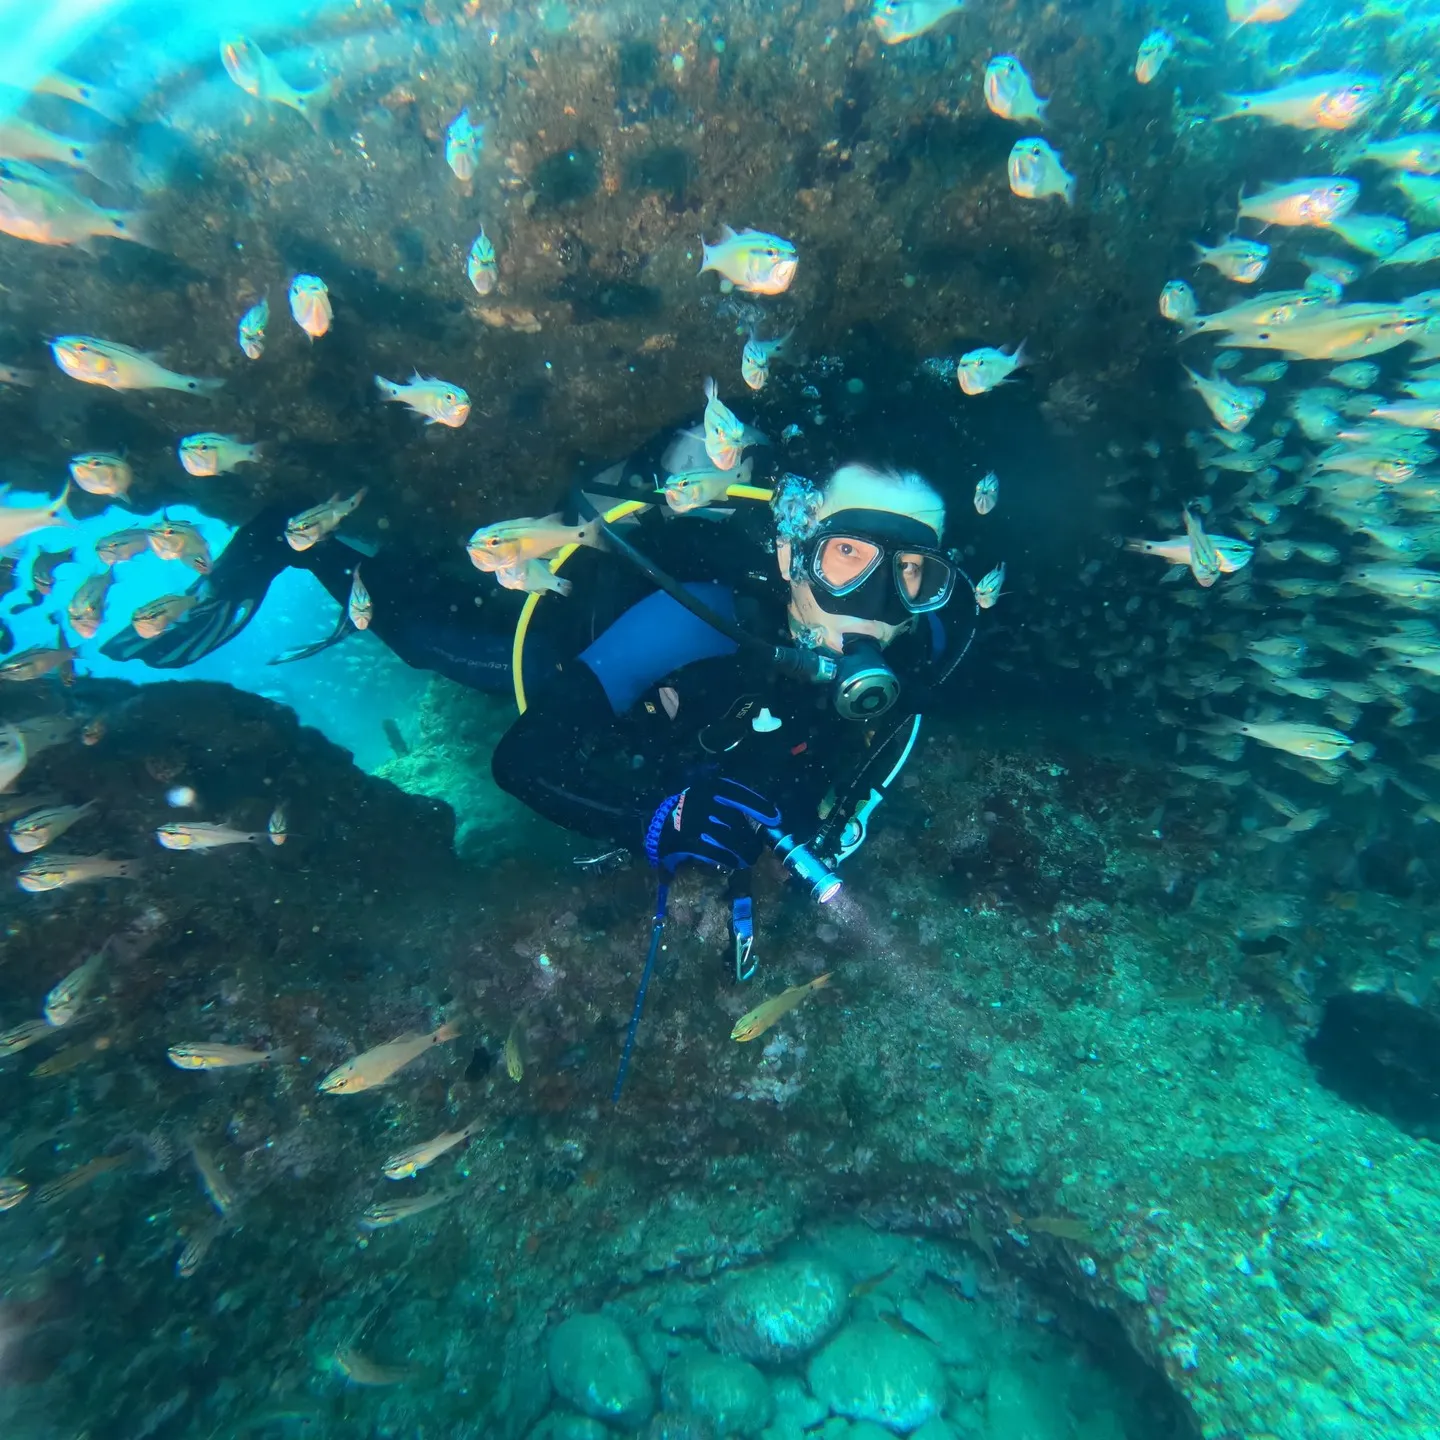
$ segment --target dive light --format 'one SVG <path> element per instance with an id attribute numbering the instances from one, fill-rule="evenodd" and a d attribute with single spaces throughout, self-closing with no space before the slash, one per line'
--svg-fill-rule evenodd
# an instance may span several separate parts
<path id="1" fill-rule="evenodd" d="M 839 894 L 843 883 L 839 876 L 804 845 L 777 827 L 767 827 L 765 831 L 771 842 L 774 852 L 785 868 L 804 884 L 810 887 L 812 896 L 819 904 L 827 904 Z"/>

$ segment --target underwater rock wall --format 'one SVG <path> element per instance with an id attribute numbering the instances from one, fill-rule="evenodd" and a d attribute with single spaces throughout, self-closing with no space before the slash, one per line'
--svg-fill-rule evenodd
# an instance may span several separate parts
<path id="1" fill-rule="evenodd" d="M 137 879 L 4 901 L 6 1019 L 24 1016 L 97 937 L 144 921 L 145 943 L 118 950 L 73 1032 L 5 1060 L 19 1103 L 0 1129 L 5 1169 L 32 1187 L 5 1217 L 4 1318 L 18 1337 L 0 1373 L 0 1401 L 25 1440 L 53 1433 L 53 1416 L 109 1415 L 107 1437 L 190 1420 L 209 1428 L 361 1405 L 384 1427 L 431 1422 L 457 1433 L 588 1435 L 565 1416 L 590 1388 L 557 1336 L 567 1315 L 609 1315 L 599 1348 L 620 1356 L 626 1387 L 603 1393 L 635 1425 L 656 1413 L 788 1440 L 825 1420 L 829 1440 L 876 1440 L 866 1426 L 999 1440 L 1023 1422 L 1065 1435 L 1063 1414 L 1034 1419 L 1036 1385 L 1058 1396 L 1065 1338 L 1095 1333 L 1092 1309 L 1107 1310 L 1213 1440 L 1350 1434 L 1357 1417 L 1417 1440 L 1435 1431 L 1435 1179 L 1426 1144 L 1323 1087 L 1274 972 L 1244 969 L 1231 916 L 1167 907 L 1166 877 L 1186 868 L 1220 897 L 1255 878 L 1239 857 L 1204 848 L 1182 825 L 1161 845 L 1143 831 L 1158 775 L 1043 743 L 1005 751 L 939 731 L 926 745 L 931 785 L 900 790 L 836 905 L 820 913 L 765 866 L 756 874 L 763 992 L 829 970 L 834 980 L 751 1044 L 728 1038 L 733 1019 L 757 999 L 725 980 L 723 902 L 703 876 L 683 876 L 621 1107 L 608 1101 L 648 926 L 649 874 L 578 875 L 537 853 L 461 866 L 445 809 L 370 777 L 272 703 L 205 685 L 80 685 L 77 708 L 104 720 L 95 745 L 81 746 L 76 721 L 33 762 L 35 781 L 82 775 L 104 802 L 94 846 L 146 861 Z M 257 829 L 275 797 L 288 800 L 289 835 L 204 856 L 159 851 L 148 831 L 174 813 L 163 793 L 189 785 L 213 813 Z M 445 1014 L 463 1031 L 373 1096 L 315 1094 L 315 1079 L 364 1047 L 433 1026 Z M 273 1062 L 193 1075 L 165 1062 L 167 1045 L 218 1041 L 280 1049 Z M 476 1137 L 399 1187 L 380 1174 L 386 1155 L 478 1120 Z M 1184 1417 L 1133 1377 L 1108 1391 L 1107 1416 L 1148 1394 L 1153 1434 L 1184 1436 Z M 876 1354 L 877 1324 L 912 1380 L 901 1392 L 847 1359 L 846 1344 Z M 816 1234 L 849 1216 L 865 1222 L 826 1249 Z M 770 1283 L 802 1286 L 804 1303 L 768 1299 Z M 210 1354 L 224 1354 L 227 1384 L 215 1387 Z"/>
<path id="2" fill-rule="evenodd" d="M 0 396 L 19 462 L 48 478 L 79 448 L 126 446 L 148 501 L 187 498 L 233 521 L 265 502 L 314 503 L 342 484 L 375 487 L 361 524 L 387 520 L 446 552 L 481 519 L 548 502 L 566 484 L 574 458 L 623 455 L 657 425 L 696 413 L 707 373 L 740 401 L 739 350 L 751 325 L 773 336 L 798 326 L 789 362 L 824 360 L 823 405 L 805 405 L 793 370 L 780 360 L 755 416 L 773 434 L 797 419 L 821 442 L 846 402 L 842 378 L 891 380 L 972 343 L 1027 344 L 1037 363 L 1024 379 L 1062 428 L 1104 412 L 1114 434 L 1157 422 L 1146 397 L 1173 344 L 1153 300 L 1215 205 L 1222 227 L 1245 170 L 1294 164 L 1290 140 L 1253 136 L 1242 153 L 1181 119 L 1173 85 L 1137 86 L 1128 69 L 1147 22 L 1069 5 L 967 12 L 902 47 L 881 45 L 864 6 L 734 5 L 704 16 L 550 8 L 545 21 L 472 7 L 396 32 L 387 6 L 360 6 L 311 51 L 337 89 L 313 130 L 294 111 L 257 104 L 227 82 L 210 56 L 162 78 L 121 146 L 144 190 L 158 249 L 111 245 L 96 259 L 16 241 L 0 247 L 6 358 L 43 372 L 38 391 Z M 1004 167 L 1018 128 L 987 111 L 980 83 L 988 56 L 1009 46 L 1033 57 L 1036 85 L 1054 96 L 1050 129 L 1080 183 L 1075 207 L 1013 196 Z M 118 398 L 62 379 L 40 345 L 57 330 L 99 334 L 163 352 L 172 367 L 228 379 L 222 400 Z M 724 223 L 775 230 L 798 244 L 801 262 L 791 291 L 776 299 L 720 293 L 715 275 L 698 276 L 701 234 L 713 241 Z M 373 374 L 404 380 L 415 368 L 465 385 L 475 410 L 464 431 L 449 433 L 377 400 Z M 172 449 L 179 434 L 223 415 L 223 429 L 266 442 L 267 460 L 235 477 L 196 481 L 182 474 Z M 285 287 L 297 269 L 325 277 L 335 309 L 333 332 L 312 344 L 285 312 Z M 476 177 L 459 183 L 443 161 L 444 128 L 464 105 L 487 127 Z M 237 317 L 267 291 L 273 311 L 265 356 L 251 364 L 234 345 Z M 465 276 L 465 253 L 483 223 L 499 254 L 499 289 L 479 297 Z M 955 426 L 966 426 L 962 396 L 951 386 Z M 1211 83 L 1193 69 L 1181 87 Z"/>

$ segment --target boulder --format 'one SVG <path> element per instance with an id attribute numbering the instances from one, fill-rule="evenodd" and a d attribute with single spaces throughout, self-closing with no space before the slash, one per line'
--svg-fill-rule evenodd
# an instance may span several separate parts
<path id="1" fill-rule="evenodd" d="M 549 1343 L 550 1378 L 557 1393 L 581 1413 L 623 1428 L 639 1429 L 655 1409 L 651 1379 L 625 1332 L 614 1319 L 600 1315 L 576 1315 L 565 1320 L 552 1330 Z"/>
<path id="2" fill-rule="evenodd" d="M 771 1385 L 776 1414 L 774 1423 L 778 1426 L 787 1423 L 802 1431 L 811 1429 L 821 1424 L 827 1416 L 827 1407 L 811 1396 L 801 1380 L 796 1377 L 785 1375 L 776 1378 Z"/>
<path id="3" fill-rule="evenodd" d="M 842 1322 L 847 1302 L 847 1284 L 840 1272 L 816 1259 L 770 1262 L 739 1273 L 728 1282 L 707 1317 L 707 1336 L 718 1351 L 760 1363 L 779 1364 L 801 1359 L 819 1347 Z"/>
<path id="4" fill-rule="evenodd" d="M 774 1412 L 774 1402 L 764 1377 L 753 1365 L 731 1357 L 704 1353 L 682 1356 L 667 1367 L 662 1385 L 662 1396 L 665 1409 L 705 1420 L 716 1437 L 756 1435 L 768 1425 Z"/>
<path id="5" fill-rule="evenodd" d="M 606 1440 L 610 1433 L 600 1422 L 590 1417 L 570 1412 L 551 1412 L 544 1417 L 530 1434 L 529 1440 Z"/>
<path id="6" fill-rule="evenodd" d="M 905 1435 L 942 1411 L 946 1395 L 944 1375 L 931 1345 L 876 1321 L 848 1325 L 809 1364 L 809 1380 L 812 1393 L 836 1414 L 875 1423 Z"/>
<path id="7" fill-rule="evenodd" d="M 1004 1366 L 996 1369 L 991 1376 L 986 1395 L 986 1413 L 989 1434 L 1015 1436 L 1019 1440 L 1060 1440 L 1071 1433 L 1070 1422 L 1065 1410 L 1063 1380 L 1057 1385 L 1053 1376 L 1047 1377 L 1042 1370 Z"/>

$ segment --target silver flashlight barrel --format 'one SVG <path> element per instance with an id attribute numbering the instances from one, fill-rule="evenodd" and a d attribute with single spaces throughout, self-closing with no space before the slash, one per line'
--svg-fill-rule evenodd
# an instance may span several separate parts
<path id="1" fill-rule="evenodd" d="M 774 852 L 785 868 L 803 884 L 809 887 L 813 899 L 822 904 L 829 903 L 839 892 L 843 883 L 837 873 L 793 836 L 776 827 L 767 827 L 765 832 L 771 842 Z"/>

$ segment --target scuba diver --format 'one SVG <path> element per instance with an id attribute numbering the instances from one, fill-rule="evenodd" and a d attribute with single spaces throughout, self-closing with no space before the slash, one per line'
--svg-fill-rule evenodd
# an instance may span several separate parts
<path id="1" fill-rule="evenodd" d="M 643 855 L 661 880 L 647 978 L 663 924 L 667 887 L 680 865 L 698 864 L 726 877 L 734 977 L 746 981 L 756 969 L 750 871 L 767 846 L 821 903 L 839 893 L 838 865 L 862 844 L 870 816 L 911 753 L 928 699 L 961 660 L 973 636 L 949 637 L 939 618 L 963 575 L 944 540 L 945 504 L 920 475 L 847 462 L 818 484 L 794 474 L 766 475 L 755 484 L 753 449 L 728 473 L 714 469 L 697 431 L 663 432 L 629 459 L 577 484 L 565 516 L 485 526 L 470 541 L 471 560 L 516 589 L 481 596 L 392 546 L 364 556 L 343 539 L 296 553 L 285 544 L 285 514 L 270 509 L 243 526 L 195 590 L 201 598 L 186 620 L 148 640 L 128 630 L 105 645 L 105 654 L 163 668 L 182 668 L 248 625 L 275 574 L 289 564 L 309 568 L 344 608 L 359 563 L 373 604 L 372 631 L 405 662 L 485 691 L 512 687 L 520 713 L 493 753 L 494 780 L 535 812 L 606 847 L 590 865 Z M 297 659 L 344 638 L 351 628 L 343 612 L 333 636 L 279 659 Z"/>

